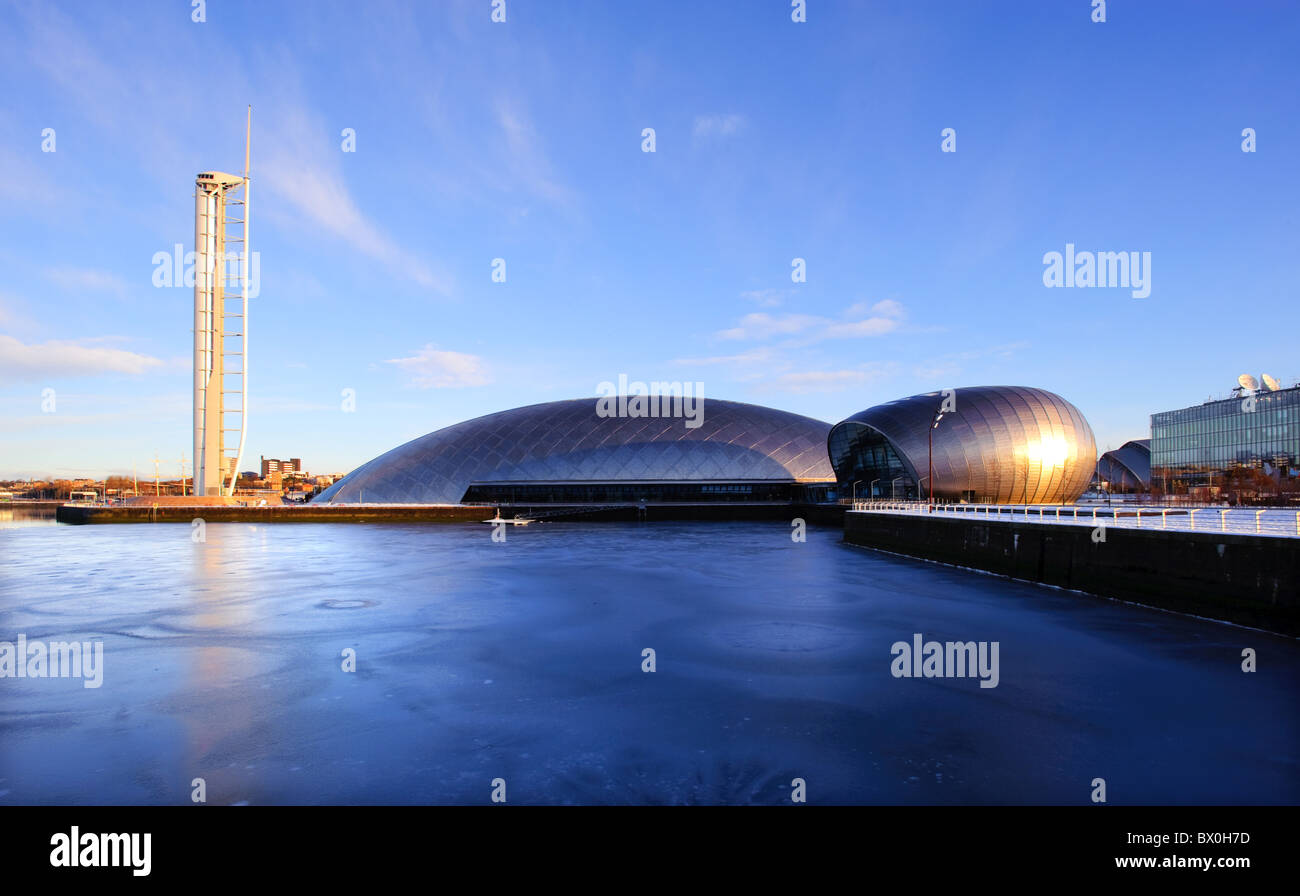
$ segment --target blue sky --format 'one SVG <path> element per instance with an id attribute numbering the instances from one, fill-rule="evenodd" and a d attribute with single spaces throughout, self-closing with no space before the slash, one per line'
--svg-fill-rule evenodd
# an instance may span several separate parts
<path id="1" fill-rule="evenodd" d="M 1225 394 L 1242 371 L 1300 380 L 1296 318 L 1300 4 L 1109 2 L 1106 23 L 1092 23 L 1090 2 L 809 2 L 806 23 L 791 22 L 789 2 L 506 2 L 507 22 L 491 22 L 491 0 L 401 4 L 207 2 L 205 23 L 192 22 L 189 1 L 121 4 L 41 3 L 0 6 L 0 376 L 0 477 L 150 472 L 156 452 L 173 476 L 190 445 L 192 292 L 152 286 L 154 253 L 192 244 L 194 173 L 241 169 L 245 105 L 253 104 L 254 246 L 262 255 L 261 292 L 251 306 L 250 423 L 244 470 L 260 456 L 299 456 L 312 472 L 345 471 L 401 442 L 453 422 L 518 405 L 588 395 L 614 379 L 703 382 L 705 395 L 770 405 L 833 422 L 878 402 L 933 389 L 1002 384 L 1042 386 L 1072 400 L 1092 423 L 1101 450 L 1147 434 L 1149 414 Z M 1151 291 L 1045 288 L 1043 256 L 1070 243 L 1079 250 L 1151 252 Z M 791 282 L 792 259 L 806 259 L 807 282 Z M 957 152 L 941 152 L 943 128 L 955 129 Z M 1257 152 L 1241 152 L 1245 127 L 1256 129 Z M 492 259 L 506 260 L 506 282 L 492 282 Z M 356 152 L 342 152 L 342 129 L 355 129 Z M 342 390 L 355 389 L 356 411 L 342 411 Z M 645 127 L 655 128 L 655 153 L 642 152 Z M 55 152 L 41 151 L 45 128 L 55 129 Z M 55 412 L 42 412 L 44 389 L 54 389 Z"/>

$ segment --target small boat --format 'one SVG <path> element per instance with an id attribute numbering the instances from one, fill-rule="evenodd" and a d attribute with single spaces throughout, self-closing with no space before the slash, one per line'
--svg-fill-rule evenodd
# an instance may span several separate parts
<path id="1" fill-rule="evenodd" d="M 527 525 L 535 521 L 533 519 L 523 518 L 502 518 L 498 509 L 497 516 L 491 519 L 480 521 L 487 524 L 507 524 L 519 526 L 520 525 Z"/>

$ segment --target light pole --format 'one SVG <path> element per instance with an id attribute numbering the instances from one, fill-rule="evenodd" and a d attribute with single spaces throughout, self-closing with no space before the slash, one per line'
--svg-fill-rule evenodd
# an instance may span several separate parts
<path id="1" fill-rule="evenodd" d="M 920 483 L 926 482 L 931 477 L 927 476 L 928 477 L 921 477 L 918 483 L 918 488 L 920 487 Z M 931 500 L 928 507 L 928 512 L 933 512 L 933 504 Z M 927 496 L 929 493 L 927 488 L 927 490 Z"/>
<path id="2" fill-rule="evenodd" d="M 927 489 L 927 495 L 930 513 L 933 511 L 933 433 L 943 418 L 945 412 L 941 409 L 937 411 L 936 415 L 928 432 L 929 440 L 929 474 L 927 478 L 929 482 Z"/>
<path id="3" fill-rule="evenodd" d="M 880 481 L 878 477 L 877 479 L 872 480 L 869 486 L 870 499 L 874 502 L 874 488 L 876 483 Z"/>
<path id="4" fill-rule="evenodd" d="M 855 510 L 856 508 L 856 485 L 860 483 L 863 480 L 858 480 L 853 483 L 852 490 L 852 500 Z"/>
<path id="5" fill-rule="evenodd" d="M 891 481 L 891 499 L 896 499 L 896 484 L 905 477 L 900 476 Z"/>

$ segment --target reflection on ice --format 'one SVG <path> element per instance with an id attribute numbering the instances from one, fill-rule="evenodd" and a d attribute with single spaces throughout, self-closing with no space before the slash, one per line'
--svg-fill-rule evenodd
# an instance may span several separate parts
<path id="1" fill-rule="evenodd" d="M 805 778 L 811 803 L 1086 803 L 1091 778 L 1107 777 L 1112 803 L 1256 803 L 1300 800 L 1296 750 L 1300 650 L 1293 640 L 845 547 L 836 530 L 812 528 L 801 545 L 780 522 L 723 524 L 541 524 L 513 531 L 498 545 L 482 525 L 209 525 L 202 544 L 183 525 L 17 528 L 0 535 L 0 638 L 103 639 L 104 685 L 8 679 L 0 681 L 0 803 L 186 803 L 199 776 L 211 803 L 486 803 L 493 778 L 505 778 L 511 803 L 788 803 L 793 778 Z M 1000 683 L 983 690 L 962 679 L 892 677 L 891 645 L 917 632 L 929 639 L 1000 642 Z M 1267 657 L 1253 676 L 1239 670 L 1244 645 Z M 654 672 L 641 671 L 644 649 L 655 650 Z"/>

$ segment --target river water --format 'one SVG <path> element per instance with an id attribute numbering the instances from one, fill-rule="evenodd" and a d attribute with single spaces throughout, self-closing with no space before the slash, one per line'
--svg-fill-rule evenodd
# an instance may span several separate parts
<path id="1" fill-rule="evenodd" d="M 0 641 L 103 641 L 102 686 L 71 678 L 0 678 L 0 804 L 187 804 L 200 777 L 210 804 L 489 803 L 494 790 L 510 803 L 788 804 L 798 778 L 810 803 L 927 804 L 1088 803 L 1100 777 L 1110 804 L 1300 803 L 1300 646 L 1292 639 L 867 551 L 842 544 L 837 528 L 810 528 L 801 544 L 782 523 L 542 523 L 510 529 L 499 544 L 485 525 L 212 524 L 201 533 L 182 525 L 59 526 L 0 524 Z M 891 644 L 923 640 L 998 642 L 999 684 L 983 689 L 976 678 L 895 678 Z M 1257 672 L 1241 671 L 1244 648 L 1256 650 Z M 654 672 L 643 671 L 645 649 L 653 649 Z"/>

